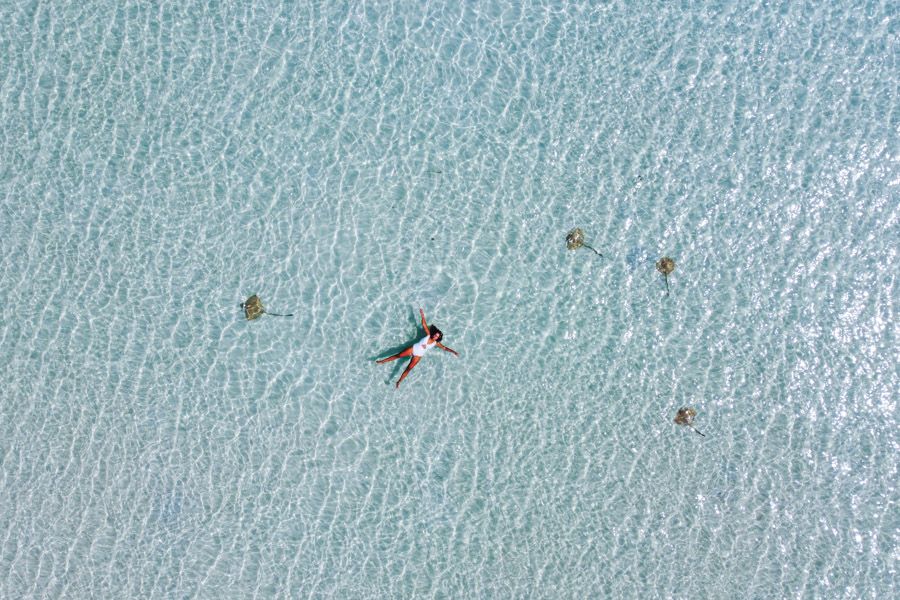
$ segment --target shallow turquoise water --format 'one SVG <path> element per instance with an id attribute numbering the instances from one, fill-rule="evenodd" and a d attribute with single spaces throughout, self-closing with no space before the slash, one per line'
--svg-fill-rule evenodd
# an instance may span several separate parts
<path id="1" fill-rule="evenodd" d="M 897 241 L 900 237 L 896 6 L 881 2 L 812 3 L 616 2 L 441 3 L 429 2 L 7 3 L 0 6 L 0 282 L 7 297 L 0 326 L 0 376 L 0 596 L 7 598 L 596 598 L 886 598 L 896 596 L 900 541 L 898 491 Z M 393 384 L 404 365 L 372 363 L 416 338 L 420 305 L 461 358 L 433 350 L 397 391 Z M 253 293 L 292 319 L 243 320 L 237 304 Z M 565 249 L 565 233 L 577 225 L 605 256 Z M 701 437 L 671 423 L 676 410 L 695 406 Z M 664 254 L 677 260 L 669 297 L 653 263 Z"/>

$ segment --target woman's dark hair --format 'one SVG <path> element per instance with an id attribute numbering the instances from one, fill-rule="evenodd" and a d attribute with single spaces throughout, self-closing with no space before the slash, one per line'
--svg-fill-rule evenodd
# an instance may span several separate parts
<path id="1" fill-rule="evenodd" d="M 443 338 L 443 334 L 442 333 L 437 327 L 433 325 L 429 325 L 428 330 L 429 328 L 429 336 L 433 337 L 434 335 L 438 335 L 437 341 L 441 340 Z"/>

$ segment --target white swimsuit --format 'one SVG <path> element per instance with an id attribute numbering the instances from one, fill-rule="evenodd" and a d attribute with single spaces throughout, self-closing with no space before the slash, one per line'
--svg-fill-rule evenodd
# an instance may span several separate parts
<path id="1" fill-rule="evenodd" d="M 413 345 L 413 355 L 419 357 L 423 356 L 426 350 L 434 346 L 436 342 L 432 342 L 429 336 L 426 336 L 420 340 L 420 341 Z"/>

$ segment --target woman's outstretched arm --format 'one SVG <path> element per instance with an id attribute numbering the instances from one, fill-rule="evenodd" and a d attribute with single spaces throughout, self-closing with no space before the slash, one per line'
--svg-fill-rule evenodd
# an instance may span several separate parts
<path id="1" fill-rule="evenodd" d="M 454 354 L 454 355 L 459 356 L 458 352 L 446 346 L 445 346 L 439 342 L 436 342 L 436 345 L 440 348 L 444 350 Z"/>

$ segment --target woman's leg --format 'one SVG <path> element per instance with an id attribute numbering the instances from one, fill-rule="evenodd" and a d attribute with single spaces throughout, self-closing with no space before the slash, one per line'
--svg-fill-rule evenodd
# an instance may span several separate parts
<path id="1" fill-rule="evenodd" d="M 422 356 L 413 356 L 406 368 L 396 383 L 395 387 L 399 388 L 400 382 L 407 376 L 414 366 L 418 363 Z"/>
<path id="2" fill-rule="evenodd" d="M 413 350 L 412 346 L 399 353 L 389 357 L 382 359 L 375 361 L 380 364 L 388 362 L 411 355 Z"/>

